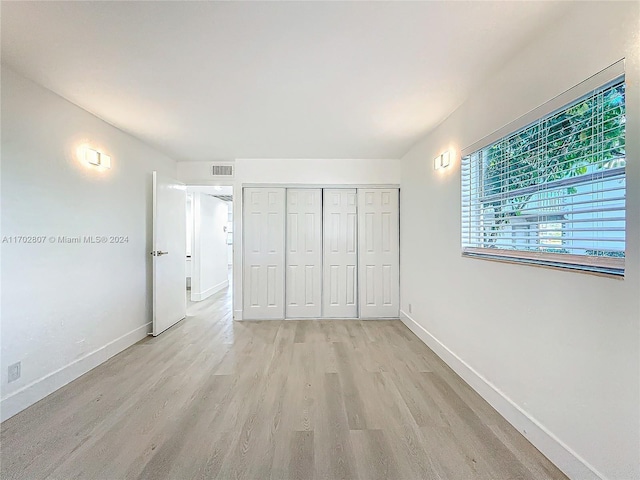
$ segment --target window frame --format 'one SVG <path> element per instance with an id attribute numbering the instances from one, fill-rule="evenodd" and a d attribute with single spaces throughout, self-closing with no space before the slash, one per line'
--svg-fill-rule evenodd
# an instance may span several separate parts
<path id="1" fill-rule="evenodd" d="M 626 250 L 624 257 L 588 255 L 582 254 L 539 252 L 521 249 L 485 248 L 468 245 L 468 238 L 465 238 L 465 231 L 469 231 L 474 220 L 470 217 L 466 217 L 464 208 L 471 208 L 475 205 L 471 199 L 467 204 L 464 199 L 465 187 L 465 179 L 470 182 L 474 181 L 471 172 L 466 173 L 461 170 L 461 244 L 463 257 L 531 265 L 566 270 L 583 272 L 619 278 L 624 278 Z M 462 159 L 478 152 L 566 108 L 573 103 L 593 92 L 616 82 L 625 81 L 624 59 L 613 64 L 605 69 L 504 126 L 462 150 L 461 155 Z M 626 180 L 626 167 L 619 167 L 617 177 L 622 176 Z M 574 181 L 571 177 L 558 181 L 569 184 Z M 628 220 L 625 215 L 624 231 L 626 236 Z M 607 170 L 607 175 L 615 178 L 616 173 Z M 555 224 L 551 218 L 546 224 Z M 474 188 L 469 184 L 467 187 L 470 191 Z M 624 210 L 626 213 L 626 200 L 624 200 Z M 474 160 L 482 162 L 481 158 Z M 474 200 L 479 203 L 480 198 Z M 469 219 L 465 225 L 465 218 Z M 628 248 L 626 241 L 624 248 Z M 535 233 L 540 234 L 540 229 Z"/>

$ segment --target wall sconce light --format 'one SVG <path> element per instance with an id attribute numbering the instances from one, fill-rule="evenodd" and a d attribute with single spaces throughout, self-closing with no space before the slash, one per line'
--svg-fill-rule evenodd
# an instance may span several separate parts
<path id="1" fill-rule="evenodd" d="M 85 148 L 85 161 L 90 164 L 107 168 L 111 168 L 111 157 L 104 153 L 94 150 L 90 148 Z"/>
<path id="2" fill-rule="evenodd" d="M 445 151 L 445 152 L 438 156 L 434 159 L 434 169 L 437 170 L 439 169 L 448 167 L 450 163 L 450 153 L 449 151 Z"/>

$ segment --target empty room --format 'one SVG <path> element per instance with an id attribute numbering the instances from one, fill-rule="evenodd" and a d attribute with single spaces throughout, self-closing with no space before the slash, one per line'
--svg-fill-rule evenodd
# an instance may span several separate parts
<path id="1" fill-rule="evenodd" d="M 5 480 L 135 479 L 338 480 L 640 480 L 640 2 L 600 1 L 0 1 L 1 32 L 0 479 Z"/>

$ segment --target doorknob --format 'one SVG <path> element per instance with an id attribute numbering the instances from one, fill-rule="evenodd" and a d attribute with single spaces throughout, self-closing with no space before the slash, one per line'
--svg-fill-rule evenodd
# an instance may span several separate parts
<path id="1" fill-rule="evenodd" d="M 157 250 L 159 251 L 152 251 L 151 254 L 153 256 L 160 256 L 168 254 L 170 252 L 163 251 Z"/>

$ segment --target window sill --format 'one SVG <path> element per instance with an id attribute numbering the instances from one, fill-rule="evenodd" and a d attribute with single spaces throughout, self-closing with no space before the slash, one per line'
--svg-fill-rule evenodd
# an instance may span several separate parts
<path id="1" fill-rule="evenodd" d="M 568 272 L 573 272 L 593 275 L 621 280 L 624 280 L 624 258 L 610 258 L 588 257 L 585 259 L 589 262 L 584 262 L 584 257 L 580 257 L 584 263 L 579 263 L 573 259 L 568 259 L 558 258 L 553 255 L 537 254 L 534 252 L 516 252 L 501 250 L 495 250 L 488 252 L 484 249 L 467 249 L 461 253 L 463 257 L 506 263 L 535 266 Z"/>

